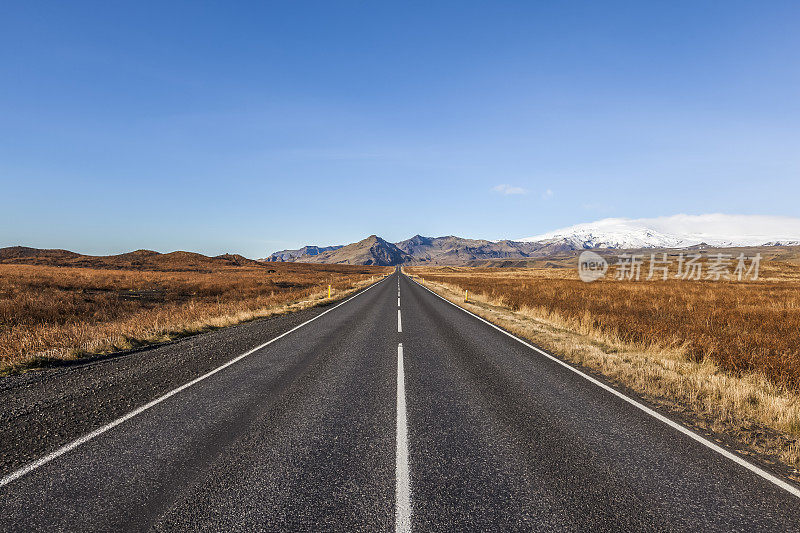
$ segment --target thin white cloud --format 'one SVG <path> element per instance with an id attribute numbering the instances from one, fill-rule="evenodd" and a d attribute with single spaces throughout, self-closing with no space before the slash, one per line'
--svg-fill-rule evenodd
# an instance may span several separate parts
<path id="1" fill-rule="evenodd" d="M 528 191 L 522 187 L 514 186 L 507 184 L 499 184 L 492 188 L 492 191 L 505 195 L 520 195 L 527 194 Z"/>
<path id="2" fill-rule="evenodd" d="M 545 200 L 552 198 L 554 195 L 554 193 L 551 188 L 550 190 L 549 187 L 547 190 L 542 193 L 542 199 L 546 199 Z"/>

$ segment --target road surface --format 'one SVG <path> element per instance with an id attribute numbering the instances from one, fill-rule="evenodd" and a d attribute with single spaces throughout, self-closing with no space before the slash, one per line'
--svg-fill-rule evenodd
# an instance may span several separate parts
<path id="1" fill-rule="evenodd" d="M 0 494 L 0 530 L 120 531 L 165 530 L 210 531 L 552 531 L 698 531 L 786 531 L 800 529 L 800 500 L 793 485 L 782 487 L 559 363 L 447 302 L 397 272 L 343 303 L 286 317 L 255 322 L 125 356 L 3 380 L 0 391 L 4 407 Z"/>

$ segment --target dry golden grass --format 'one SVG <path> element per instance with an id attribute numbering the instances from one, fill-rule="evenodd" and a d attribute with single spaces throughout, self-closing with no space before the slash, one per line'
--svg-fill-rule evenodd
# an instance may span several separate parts
<path id="1" fill-rule="evenodd" d="M 643 346 L 684 347 L 688 356 L 697 361 L 708 359 L 732 372 L 756 372 L 764 375 L 775 383 L 797 389 L 800 385 L 800 268 L 788 265 L 764 267 L 766 277 L 756 282 L 668 281 L 638 282 L 607 280 L 588 284 L 568 277 L 576 277 L 574 271 L 521 269 L 409 268 L 409 272 L 418 274 L 429 280 L 448 283 L 503 303 L 513 310 L 528 309 L 547 315 L 557 315 L 562 319 L 584 321 L 592 328 L 625 342 Z"/>
<path id="2" fill-rule="evenodd" d="M 423 279 L 426 285 L 459 304 L 573 362 L 586 366 L 670 409 L 688 416 L 697 426 L 731 438 L 749 450 L 796 468 L 800 467 L 800 390 L 800 341 L 800 273 L 795 265 L 773 264 L 764 266 L 765 279 L 757 282 L 627 282 L 611 280 L 586 284 L 576 279 L 575 271 L 539 269 L 406 268 L 407 272 Z M 470 291 L 470 304 L 463 303 L 465 288 Z"/>
<path id="3" fill-rule="evenodd" d="M 200 268 L 193 264 L 170 264 L 151 270 L 131 270 L 129 265 L 109 264 L 107 268 L 88 268 L 19 264 L 0 264 L 0 372 L 8 373 L 57 360 L 71 359 L 85 355 L 109 352 L 173 338 L 260 317 L 307 307 L 326 301 L 328 284 L 332 285 L 334 298 L 340 298 L 387 272 L 384 268 L 283 263 L 258 265 L 251 262 L 244 266 L 221 265 L 209 260 Z"/>

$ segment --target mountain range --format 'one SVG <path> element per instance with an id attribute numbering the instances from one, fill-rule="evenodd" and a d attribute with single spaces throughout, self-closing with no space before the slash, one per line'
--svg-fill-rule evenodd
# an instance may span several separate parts
<path id="1" fill-rule="evenodd" d="M 454 236 L 438 237 L 425 237 L 418 235 L 406 240 L 395 243 L 389 242 L 375 235 L 371 235 L 364 240 L 344 246 L 335 247 L 323 252 L 305 255 L 298 250 L 284 250 L 267 257 L 262 261 L 292 261 L 318 263 L 375 265 L 422 264 L 465 264 L 471 261 L 489 259 L 540 257 L 552 252 L 563 251 L 557 247 L 535 243 L 467 239 Z M 312 249 L 317 247 L 303 247 Z"/>
<path id="2" fill-rule="evenodd" d="M 264 259 L 252 260 L 240 255 L 228 254 L 211 257 L 196 253 L 180 251 L 164 253 L 144 249 L 110 256 L 91 256 L 60 249 L 39 249 L 20 246 L 0 248 L 0 264 L 18 264 L 118 269 L 210 271 L 221 268 L 244 266 L 265 267 L 264 262 L 294 262 L 361 265 L 426 265 L 509 266 L 537 265 L 547 267 L 562 267 L 575 259 L 581 250 L 638 250 L 642 253 L 658 250 L 714 250 L 738 248 L 793 260 L 800 258 L 800 218 L 710 214 L 706 215 L 681 215 L 649 219 L 606 219 L 587 224 L 580 224 L 533 237 L 513 240 L 470 239 L 455 236 L 429 237 L 418 235 L 394 244 L 376 235 L 345 246 L 310 246 L 277 252 Z"/>
<path id="3" fill-rule="evenodd" d="M 576 225 L 540 235 L 516 240 L 480 240 L 453 236 L 429 237 L 418 235 L 403 241 L 392 243 L 373 235 L 361 241 L 344 246 L 308 246 L 295 250 L 283 250 L 261 260 L 373 265 L 421 264 L 442 265 L 463 265 L 488 260 L 543 258 L 557 254 L 589 249 L 664 249 L 766 246 L 800 246 L 800 219 L 790 217 L 742 216 L 713 214 L 708 215 L 680 215 L 650 219 L 605 219 L 592 223 Z"/>

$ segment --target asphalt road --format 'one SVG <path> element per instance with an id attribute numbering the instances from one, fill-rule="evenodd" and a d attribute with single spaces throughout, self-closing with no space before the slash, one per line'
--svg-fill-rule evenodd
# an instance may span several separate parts
<path id="1" fill-rule="evenodd" d="M 152 349 L 78 366 L 39 372 L 0 381 L 2 440 L 0 444 L 0 530 L 94 531 L 157 530 L 222 531 L 385 531 L 552 530 L 583 531 L 787 531 L 800 529 L 800 498 L 574 372 L 430 293 L 398 273 L 344 303 L 282 318 L 254 322 Z"/>

